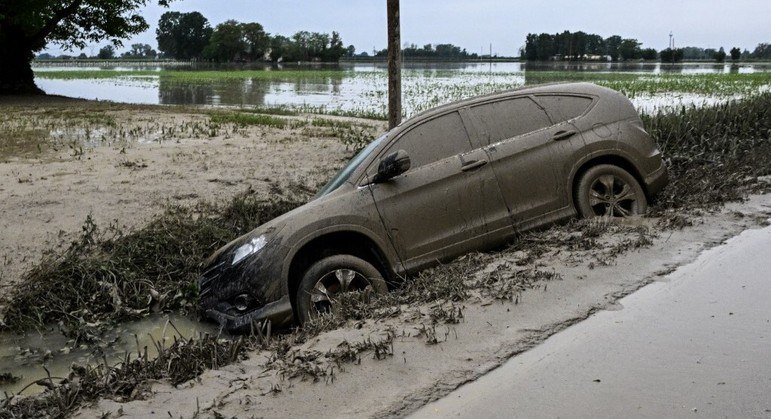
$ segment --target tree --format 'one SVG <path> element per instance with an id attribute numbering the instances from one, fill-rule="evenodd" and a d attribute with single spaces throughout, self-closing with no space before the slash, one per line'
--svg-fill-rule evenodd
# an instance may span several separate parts
<path id="1" fill-rule="evenodd" d="M 622 60 L 630 60 L 640 58 L 640 43 L 635 39 L 623 39 L 620 44 L 618 49 L 620 58 Z"/>
<path id="2" fill-rule="evenodd" d="M 241 24 L 242 36 L 246 46 L 245 56 L 252 60 L 262 60 L 268 48 L 270 40 L 263 28 L 261 24 L 255 22 L 253 23 L 245 23 Z"/>
<path id="3" fill-rule="evenodd" d="M 680 48 L 676 49 L 667 48 L 667 49 L 661 51 L 659 55 L 660 57 L 660 61 L 664 63 L 669 62 L 678 62 L 682 61 L 684 54 L 684 49 Z"/>
<path id="4" fill-rule="evenodd" d="M 207 59 L 219 62 L 225 62 L 243 59 L 247 46 L 246 42 L 243 35 L 241 24 L 234 20 L 228 20 L 218 25 L 213 32 L 209 42 L 203 52 L 203 57 Z"/>
<path id="5" fill-rule="evenodd" d="M 658 55 L 657 51 L 653 48 L 647 48 L 640 50 L 640 55 L 642 59 L 647 60 L 654 60 L 656 59 Z"/>
<path id="6" fill-rule="evenodd" d="M 741 58 L 742 54 L 742 51 L 737 47 L 735 47 L 730 50 L 730 54 L 732 61 L 737 61 Z"/>
<path id="7" fill-rule="evenodd" d="M 726 53 L 723 47 L 720 47 L 717 53 L 715 53 L 714 58 L 717 62 L 724 62 L 726 57 Z"/>
<path id="8" fill-rule="evenodd" d="M 354 57 L 356 54 L 356 50 L 354 45 L 349 45 L 346 49 L 346 51 L 345 56 L 351 58 L 349 57 Z"/>
<path id="9" fill-rule="evenodd" d="M 108 45 L 106 46 L 105 46 L 100 49 L 97 57 L 100 59 L 111 59 L 115 57 L 115 49 L 112 45 Z"/>
<path id="10" fill-rule="evenodd" d="M 620 57 L 620 48 L 623 41 L 621 37 L 617 35 L 613 35 L 605 40 L 605 54 L 610 56 L 612 61 L 618 61 Z"/>
<path id="11" fill-rule="evenodd" d="M 134 59 L 153 59 L 157 56 L 157 52 L 148 44 L 132 44 L 131 49 L 123 54 L 122 55 L 123 58 Z"/>
<path id="12" fill-rule="evenodd" d="M 200 58 L 204 49 L 208 44 L 213 31 L 207 19 L 199 12 L 182 13 L 178 12 L 166 12 L 160 17 L 156 31 L 156 39 L 158 43 L 158 48 L 164 55 L 183 60 L 195 59 Z"/>
<path id="13" fill-rule="evenodd" d="M 277 35 L 270 38 L 270 59 L 275 62 L 283 60 L 288 50 L 291 43 L 290 39 L 281 35 Z"/>
<path id="14" fill-rule="evenodd" d="M 759 59 L 771 59 L 771 44 L 767 43 L 759 43 L 756 47 L 751 54 L 752 58 Z"/>
<path id="15" fill-rule="evenodd" d="M 120 39 L 139 33 L 147 29 L 147 22 L 136 10 L 154 0 L 1 0 L 0 5 L 0 74 L 0 94 L 43 93 L 35 84 L 31 64 L 34 54 L 50 43 L 61 45 L 66 49 L 84 48 L 87 43 L 110 39 L 115 46 L 122 46 Z M 166 6 L 170 0 L 157 0 L 160 5 Z"/>

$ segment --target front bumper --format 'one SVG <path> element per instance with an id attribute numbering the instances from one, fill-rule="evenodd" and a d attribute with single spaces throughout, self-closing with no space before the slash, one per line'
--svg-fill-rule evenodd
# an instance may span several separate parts
<path id="1" fill-rule="evenodd" d="M 649 198 L 652 198 L 666 186 L 668 182 L 668 174 L 666 166 L 662 160 L 660 167 L 653 172 L 644 179 L 646 192 Z"/>
<path id="2" fill-rule="evenodd" d="M 216 308 L 207 309 L 204 313 L 205 317 L 218 323 L 221 327 L 230 332 L 235 333 L 250 333 L 254 325 L 256 325 L 269 320 L 272 328 L 278 328 L 286 326 L 292 323 L 293 319 L 293 314 L 290 300 L 287 295 L 277 301 L 269 303 L 261 307 L 252 310 L 240 315 L 231 315 Z"/>

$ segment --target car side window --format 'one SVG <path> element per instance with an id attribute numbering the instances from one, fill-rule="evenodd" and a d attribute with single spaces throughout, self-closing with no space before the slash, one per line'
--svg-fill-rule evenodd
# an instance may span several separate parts
<path id="1" fill-rule="evenodd" d="M 470 112 L 477 122 L 481 124 L 480 129 L 490 143 L 494 143 L 506 139 L 518 136 L 550 126 L 551 122 L 546 114 L 537 104 L 527 97 L 523 97 L 482 104 L 471 108 Z"/>
<path id="2" fill-rule="evenodd" d="M 555 124 L 572 119 L 579 116 L 585 112 L 592 102 L 591 98 L 579 96 L 555 95 L 539 95 L 535 98 L 541 106 L 543 106 Z"/>
<path id="3" fill-rule="evenodd" d="M 411 167 L 416 168 L 455 155 L 470 151 L 471 144 L 460 116 L 457 111 L 447 114 L 419 124 L 401 136 L 383 155 L 402 149 L 406 151 L 411 161 Z"/>

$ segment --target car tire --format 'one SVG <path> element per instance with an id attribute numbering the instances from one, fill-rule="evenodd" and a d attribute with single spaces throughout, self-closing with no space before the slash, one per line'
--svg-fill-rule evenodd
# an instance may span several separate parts
<path id="1" fill-rule="evenodd" d="M 644 191 L 635 177 L 625 170 L 617 166 L 608 164 L 602 164 L 590 168 L 581 176 L 575 191 L 575 200 L 578 212 L 582 218 L 601 217 L 625 217 L 644 214 L 647 209 L 647 201 Z"/>
<path id="2" fill-rule="evenodd" d="M 320 313 L 332 311 L 334 304 L 334 296 L 340 292 L 355 291 L 361 291 L 366 294 L 387 292 L 387 285 L 380 271 L 367 261 L 351 255 L 334 255 L 320 260 L 311 265 L 306 271 L 299 285 L 296 297 L 298 320 L 301 325 Z"/>

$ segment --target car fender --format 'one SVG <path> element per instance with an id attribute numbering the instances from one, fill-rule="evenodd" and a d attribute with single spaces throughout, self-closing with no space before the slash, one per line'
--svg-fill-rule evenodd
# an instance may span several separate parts
<path id="1" fill-rule="evenodd" d="M 297 243 L 288 250 L 282 264 L 282 270 L 281 274 L 283 291 L 286 295 L 290 293 L 289 286 L 289 272 L 292 262 L 300 250 L 313 240 L 329 234 L 350 232 L 362 234 L 373 242 L 378 248 L 388 265 L 389 269 L 396 271 L 396 267 L 401 265 L 399 259 L 390 243 L 382 240 L 380 236 L 370 229 L 362 225 L 356 224 L 317 223 L 308 227 L 312 228 L 312 231 L 303 235 L 302 231 L 299 239 L 293 238 L 287 242 L 292 242 Z"/>
<path id="2" fill-rule="evenodd" d="M 581 156 L 574 163 L 571 168 L 565 184 L 569 197 L 569 201 L 571 206 L 575 205 L 573 198 L 573 186 L 580 169 L 587 163 L 598 158 L 611 158 L 622 159 L 634 168 L 633 176 L 643 183 L 639 178 L 641 171 L 631 154 L 625 148 L 632 148 L 627 145 L 620 142 L 612 141 L 613 148 L 603 148 L 586 153 L 586 150 L 580 150 L 575 154 Z"/>

